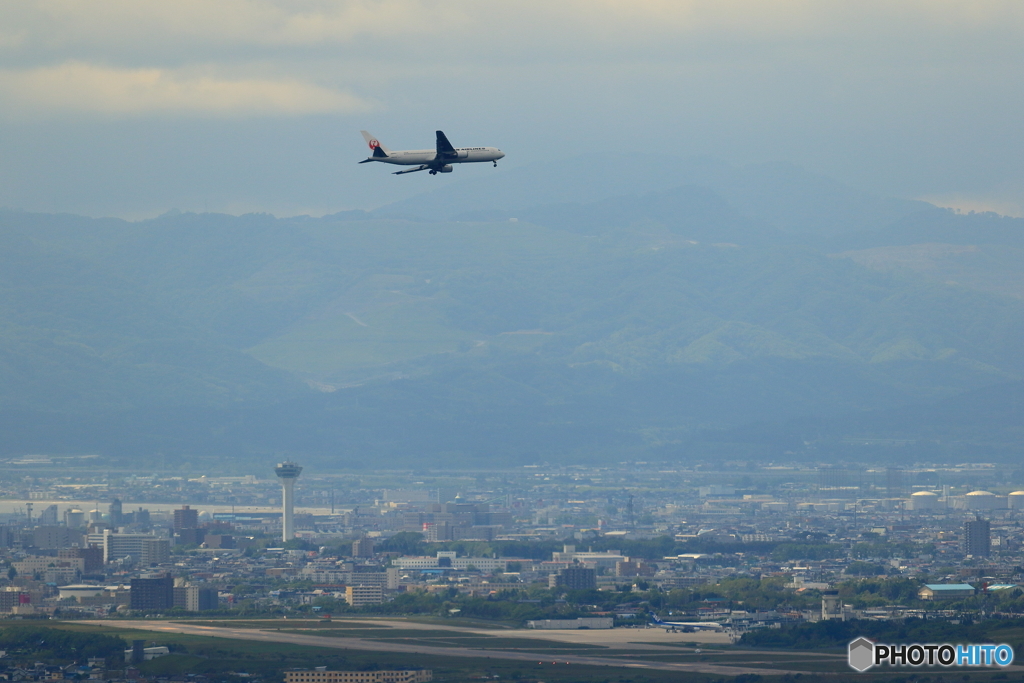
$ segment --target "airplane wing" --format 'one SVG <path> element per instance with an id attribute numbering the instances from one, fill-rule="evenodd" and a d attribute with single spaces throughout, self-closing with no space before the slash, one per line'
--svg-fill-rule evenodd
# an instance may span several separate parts
<path id="1" fill-rule="evenodd" d="M 451 158 L 456 156 L 456 150 L 442 131 L 438 130 L 436 133 L 436 147 L 437 155 L 442 158 Z"/>
<path id="2" fill-rule="evenodd" d="M 426 170 L 430 167 L 424 164 L 412 169 L 403 170 L 392 173 L 396 175 L 409 173 Z"/>

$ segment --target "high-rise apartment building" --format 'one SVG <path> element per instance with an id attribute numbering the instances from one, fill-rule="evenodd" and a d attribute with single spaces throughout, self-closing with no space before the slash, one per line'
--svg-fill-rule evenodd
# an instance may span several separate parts
<path id="1" fill-rule="evenodd" d="M 173 591 L 173 606 L 192 612 L 214 609 L 218 608 L 218 590 L 211 588 L 205 588 L 197 586 L 174 586 Z"/>
<path id="2" fill-rule="evenodd" d="M 190 508 L 187 504 L 180 509 L 173 510 L 173 527 L 176 532 L 182 529 L 191 529 L 198 528 L 199 524 L 198 519 L 198 511 Z"/>
<path id="3" fill-rule="evenodd" d="M 104 529 L 102 536 L 104 555 L 104 561 L 108 562 L 130 557 L 137 563 L 146 566 L 153 564 L 159 564 L 169 561 L 170 553 L 170 540 L 146 534 L 121 534 L 113 533 L 108 529 Z"/>
<path id="4" fill-rule="evenodd" d="M 108 506 L 108 515 L 110 525 L 115 529 L 123 524 L 123 510 L 122 501 L 115 497 Z"/>
<path id="5" fill-rule="evenodd" d="M 975 520 L 967 521 L 964 526 L 964 540 L 963 547 L 965 554 L 980 557 L 986 557 L 990 554 L 991 548 L 990 522 L 978 516 Z"/>
<path id="6" fill-rule="evenodd" d="M 352 556 L 356 558 L 372 558 L 374 554 L 374 540 L 373 538 L 365 536 L 352 542 Z"/>
<path id="7" fill-rule="evenodd" d="M 171 609 L 174 605 L 174 591 L 173 578 L 168 574 L 161 575 L 145 575 L 141 577 L 131 579 L 130 588 L 130 609 L 135 610 L 160 610 Z"/>
<path id="8" fill-rule="evenodd" d="M 597 589 L 596 570 L 594 569 L 585 567 L 581 565 L 575 564 L 562 569 L 557 575 L 552 575 L 554 581 L 549 581 L 550 587 L 563 587 L 569 590 L 578 590 Z"/>

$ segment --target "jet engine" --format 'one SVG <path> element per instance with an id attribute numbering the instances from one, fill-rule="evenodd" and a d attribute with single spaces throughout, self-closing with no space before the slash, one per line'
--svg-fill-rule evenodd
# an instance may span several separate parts
<path id="1" fill-rule="evenodd" d="M 437 170 L 441 173 L 449 173 L 453 171 L 453 166 L 449 164 L 445 164 L 441 168 Z"/>

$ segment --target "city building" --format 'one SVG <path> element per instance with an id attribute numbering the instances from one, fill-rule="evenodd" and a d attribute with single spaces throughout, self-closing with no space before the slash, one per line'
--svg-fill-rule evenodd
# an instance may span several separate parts
<path id="1" fill-rule="evenodd" d="M 186 527 L 175 530 L 175 540 L 177 545 L 193 545 L 197 546 L 204 543 L 206 536 L 205 529 L 194 527 Z"/>
<path id="2" fill-rule="evenodd" d="M 978 516 L 975 520 L 967 521 L 964 526 L 964 534 L 963 549 L 965 554 L 977 557 L 986 557 L 990 555 L 991 549 L 991 539 L 990 522 Z"/>
<path id="3" fill-rule="evenodd" d="M 616 563 L 615 568 L 615 577 L 646 577 L 653 576 L 656 572 L 655 568 L 647 564 L 641 560 L 635 560 L 625 559 Z"/>
<path id="4" fill-rule="evenodd" d="M 135 610 L 164 610 L 174 608 L 174 582 L 172 577 L 166 573 L 161 575 L 145 575 L 141 577 L 131 579 L 130 586 L 130 609 Z"/>
<path id="5" fill-rule="evenodd" d="M 597 588 L 596 570 L 579 565 L 573 565 L 563 569 L 559 572 L 550 576 L 549 581 L 549 587 L 563 587 L 569 590 L 584 590 Z"/>
<path id="6" fill-rule="evenodd" d="M 182 508 L 174 510 L 173 515 L 173 529 L 177 532 L 183 529 L 193 529 L 199 527 L 198 516 L 198 511 L 185 504 Z"/>
<path id="7" fill-rule="evenodd" d="M 133 641 L 133 647 L 124 651 L 124 657 L 126 662 L 139 663 L 170 654 L 168 646 L 134 647 L 134 643 L 143 643 L 146 641 Z"/>
<path id="8" fill-rule="evenodd" d="M 206 548 L 227 549 L 234 549 L 236 546 L 235 539 L 232 535 L 224 534 L 204 534 L 202 543 Z"/>
<path id="9" fill-rule="evenodd" d="M 552 552 L 552 562 L 570 565 L 577 562 L 593 568 L 600 568 L 613 569 L 617 563 L 630 558 L 623 557 L 619 550 L 609 550 L 601 552 L 585 551 L 577 551 L 575 545 L 563 545 L 563 552 Z"/>
<path id="10" fill-rule="evenodd" d="M 123 510 L 122 501 L 115 497 L 110 503 L 108 507 L 108 517 L 111 527 L 116 528 L 120 527 L 123 523 Z"/>
<path id="11" fill-rule="evenodd" d="M 465 570 L 474 568 L 482 572 L 489 573 L 497 571 L 506 571 L 508 562 L 532 562 L 528 560 L 509 558 L 458 557 L 456 551 L 438 551 L 436 556 L 408 556 L 395 558 L 394 565 L 403 570 L 447 568 L 458 570 Z"/>
<path id="12" fill-rule="evenodd" d="M 83 563 L 82 571 L 86 573 L 97 571 L 103 569 L 103 552 L 102 548 L 95 546 L 90 546 L 85 548 L 79 547 L 66 548 L 58 550 L 58 558 L 62 560 L 81 559 Z"/>
<path id="13" fill-rule="evenodd" d="M 837 590 L 823 590 L 822 595 L 821 620 L 842 619 L 843 617 L 842 603 Z"/>
<path id="14" fill-rule="evenodd" d="M 12 586 L 0 589 L 0 613 L 7 613 L 16 612 L 19 607 L 25 608 L 31 604 L 31 595 L 27 592 Z"/>
<path id="15" fill-rule="evenodd" d="M 194 586 L 173 586 L 173 607 L 193 612 L 216 609 L 219 604 L 217 589 Z"/>
<path id="16" fill-rule="evenodd" d="M 975 595 L 975 588 L 969 584 L 927 584 L 917 591 L 919 599 L 932 601 L 951 600 L 957 600 L 971 597 Z"/>
<path id="17" fill-rule="evenodd" d="M 345 599 L 348 604 L 353 607 L 359 607 L 364 605 L 379 604 L 383 603 L 384 599 L 383 587 L 380 585 L 348 585 L 345 591 Z"/>
<path id="18" fill-rule="evenodd" d="M 352 556 L 358 558 L 372 558 L 374 554 L 374 539 L 366 536 L 356 540 L 352 544 Z"/>
<path id="19" fill-rule="evenodd" d="M 54 526 L 58 524 L 58 510 L 57 505 L 53 504 L 43 510 L 38 516 L 37 521 L 40 525 Z"/>
<path id="20" fill-rule="evenodd" d="M 609 629 L 613 628 L 613 618 L 609 617 L 592 617 L 590 618 L 582 617 L 575 619 L 559 619 L 531 620 L 526 623 L 527 628 L 532 629 L 543 629 L 547 630 L 564 629 Z"/>
<path id="21" fill-rule="evenodd" d="M 33 543 L 34 547 L 42 549 L 58 549 L 71 547 L 74 544 L 80 544 L 82 540 L 82 535 L 78 530 L 69 528 L 65 526 L 58 526 L 55 521 L 53 525 L 37 526 L 33 531 Z"/>
<path id="22" fill-rule="evenodd" d="M 47 556 L 27 556 L 20 560 L 12 562 L 11 565 L 20 576 L 30 577 L 37 573 L 41 573 L 53 568 L 67 568 L 73 576 L 84 571 L 85 561 L 81 558 L 63 558 Z"/>
<path id="23" fill-rule="evenodd" d="M 159 564 L 169 561 L 170 553 L 170 541 L 150 534 L 117 534 L 106 528 L 101 536 L 105 563 L 130 557 L 141 565 Z"/>
<path id="24" fill-rule="evenodd" d="M 77 585 L 72 584 L 58 587 L 60 599 L 74 598 L 80 601 L 84 598 L 93 598 L 101 596 L 104 590 L 103 586 L 88 584 L 83 584 Z"/>

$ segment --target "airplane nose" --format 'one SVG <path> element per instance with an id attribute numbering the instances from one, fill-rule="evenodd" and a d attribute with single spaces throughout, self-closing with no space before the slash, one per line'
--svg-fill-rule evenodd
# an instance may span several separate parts
<path id="1" fill-rule="evenodd" d="M 500 159 L 505 157 L 505 154 L 499 150 L 498 153 L 498 158 Z"/>

